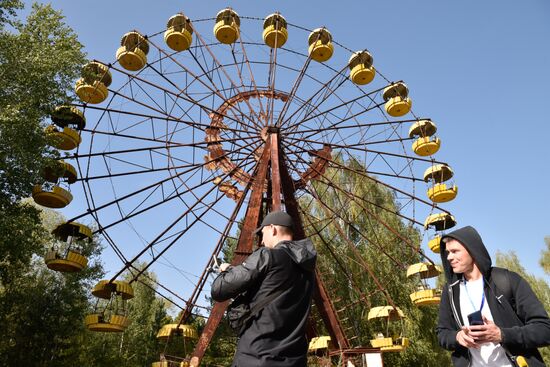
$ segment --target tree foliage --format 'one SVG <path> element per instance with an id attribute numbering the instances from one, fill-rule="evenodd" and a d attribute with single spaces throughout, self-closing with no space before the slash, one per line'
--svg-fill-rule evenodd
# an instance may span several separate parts
<path id="1" fill-rule="evenodd" d="M 22 7 L 22 2 L 14 0 L 5 0 L 0 3 L 0 86 L 0 183 L 0 285 L 5 285 L 25 271 L 30 262 L 32 254 L 39 251 L 43 235 L 38 212 L 34 207 L 21 203 L 21 199 L 30 196 L 33 184 L 40 182 L 40 173 L 45 162 L 57 153 L 46 145 L 41 123 L 55 106 L 68 101 L 73 82 L 84 60 L 82 47 L 73 31 L 63 23 L 63 16 L 48 5 L 34 5 L 26 21 L 22 22 L 15 18 L 16 10 Z"/>
<path id="2" fill-rule="evenodd" d="M 82 254 L 88 258 L 88 267 L 81 272 L 69 274 L 63 274 L 47 269 L 41 256 L 57 243 L 48 233 L 65 219 L 54 210 L 39 210 L 42 226 L 42 236 L 37 243 L 41 248 L 34 255 L 29 263 L 19 262 L 21 270 L 18 276 L 7 283 L 0 290 L 0 332 L 3 336 L 0 340 L 0 365 L 74 366 L 74 361 L 83 351 L 76 341 L 85 330 L 82 321 L 89 307 L 89 290 L 103 273 L 99 260 L 101 246 L 96 240 L 82 243 Z M 24 205 L 35 208 L 28 204 Z"/>
<path id="3" fill-rule="evenodd" d="M 517 255 L 513 250 L 507 253 L 496 252 L 496 266 L 508 269 L 517 273 L 523 277 L 529 284 L 538 298 L 544 306 L 546 310 L 550 310 L 550 287 L 545 279 L 540 277 L 536 277 L 535 275 L 528 273 L 521 263 Z M 546 364 L 550 364 L 550 347 L 539 348 Z M 545 260 L 544 253 L 541 262 Z"/>
<path id="4" fill-rule="evenodd" d="M 550 275 L 550 236 L 548 236 L 544 238 L 544 240 L 546 245 L 546 249 L 542 251 L 541 256 L 541 258 L 539 262 L 545 273 Z"/>
<path id="5" fill-rule="evenodd" d="M 440 366 L 450 363 L 447 354 L 438 347 L 433 330 L 437 319 L 437 307 L 425 307 L 421 309 L 411 303 L 409 296 L 417 285 L 406 278 L 407 266 L 422 260 L 417 251 L 420 241 L 420 233 L 394 213 L 399 209 L 393 193 L 369 178 L 361 164 L 353 159 L 346 162 L 339 160 L 347 169 L 328 168 L 322 179 L 314 183 L 310 197 L 304 196 L 301 200 L 305 226 L 308 235 L 314 242 L 319 253 L 318 267 L 344 327 L 353 337 L 351 344 L 355 346 L 370 346 L 370 342 L 378 333 L 407 336 L 411 342 L 409 347 L 400 353 L 384 353 L 384 363 L 393 366 Z M 393 305 L 400 308 L 406 315 L 405 322 L 385 324 L 379 320 L 367 320 L 368 311 L 371 307 Z"/>
<path id="6" fill-rule="evenodd" d="M 41 173 L 45 164 L 60 154 L 48 146 L 43 131 L 45 119 L 56 106 L 70 102 L 74 82 L 85 60 L 76 35 L 63 21 L 63 16 L 49 5 L 34 4 L 26 20 L 17 19 L 17 11 L 24 6 L 20 0 L 0 0 L 0 109 L 0 361 L 1 366 L 24 366 L 145 366 L 157 359 L 159 350 L 155 334 L 166 318 L 166 310 L 152 289 L 138 283 L 135 287 L 136 297 L 130 308 L 130 318 L 135 320 L 124 334 L 110 335 L 93 333 L 85 329 L 83 319 L 93 309 L 95 301 L 89 292 L 104 273 L 98 259 L 102 247 L 96 240 L 84 245 L 82 252 L 89 259 L 88 268 L 73 274 L 60 274 L 46 268 L 42 255 L 56 243 L 50 233 L 53 227 L 65 220 L 56 211 L 38 209 L 30 200 L 23 199 L 30 196 L 33 185 L 41 182 Z"/>

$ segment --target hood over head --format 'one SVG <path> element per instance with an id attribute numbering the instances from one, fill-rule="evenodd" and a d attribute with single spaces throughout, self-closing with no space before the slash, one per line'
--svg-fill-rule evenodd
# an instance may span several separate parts
<path id="1" fill-rule="evenodd" d="M 478 232 L 471 226 L 467 226 L 444 235 L 442 237 L 440 245 L 440 252 L 443 266 L 446 278 L 449 283 L 452 283 L 457 280 L 462 278 L 462 274 L 454 274 L 447 257 L 446 248 L 446 240 L 451 238 L 460 242 L 468 251 L 474 260 L 480 271 L 487 280 L 489 276 L 492 265 L 491 258 Z"/>
<path id="2" fill-rule="evenodd" d="M 306 271 L 312 272 L 315 268 L 317 253 L 313 246 L 313 244 L 310 239 L 306 238 L 301 240 L 283 241 L 277 244 L 276 248 L 285 248 L 290 256 L 296 264 Z"/>

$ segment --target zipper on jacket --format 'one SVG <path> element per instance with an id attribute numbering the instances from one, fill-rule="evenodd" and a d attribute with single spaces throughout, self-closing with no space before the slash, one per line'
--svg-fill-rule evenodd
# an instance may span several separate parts
<path id="1" fill-rule="evenodd" d="M 458 316 L 458 312 L 456 309 L 454 302 L 454 298 L 452 288 L 454 286 L 461 281 L 457 279 L 457 281 L 450 285 L 449 284 L 448 290 L 451 307 L 455 320 L 459 326 L 460 330 L 463 326 L 461 322 L 459 317 Z M 472 356 L 470 351 L 469 348 L 466 348 L 468 353 L 469 360 L 468 361 L 468 367 L 472 367 Z"/>
<path id="2" fill-rule="evenodd" d="M 458 315 L 455 304 L 454 303 L 454 298 L 452 288 L 454 286 L 461 281 L 459 280 L 457 280 L 457 281 L 450 285 L 449 286 L 448 290 L 450 302 L 454 318 L 459 326 L 459 328 L 463 328 L 461 327 L 463 326 Z"/>

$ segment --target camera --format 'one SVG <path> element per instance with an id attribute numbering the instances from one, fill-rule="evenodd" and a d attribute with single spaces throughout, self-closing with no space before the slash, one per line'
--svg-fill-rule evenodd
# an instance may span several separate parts
<path id="1" fill-rule="evenodd" d="M 479 310 L 477 311 L 476 311 L 467 315 L 467 316 L 469 323 L 471 326 L 476 325 L 482 325 L 484 324 L 482 315 L 480 310 Z"/>

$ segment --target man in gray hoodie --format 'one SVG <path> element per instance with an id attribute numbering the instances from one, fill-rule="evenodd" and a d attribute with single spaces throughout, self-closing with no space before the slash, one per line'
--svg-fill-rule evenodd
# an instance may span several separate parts
<path id="1" fill-rule="evenodd" d="M 526 281 L 516 273 L 500 268 L 492 267 L 491 259 L 477 231 L 469 226 L 454 231 L 443 236 L 441 242 L 441 256 L 447 282 L 442 293 L 437 330 L 438 341 L 443 348 L 453 351 L 452 358 L 454 366 L 496 366 L 500 367 L 517 366 L 545 366 L 537 348 L 550 345 L 550 322 L 547 312 Z"/>
<path id="2" fill-rule="evenodd" d="M 225 263 L 220 265 L 221 272 L 212 285 L 211 294 L 214 301 L 225 301 L 245 292 L 251 309 L 256 305 L 265 304 L 251 319 L 239 337 L 238 343 L 232 366 L 247 367 L 265 366 L 274 367 L 305 367 L 307 363 L 307 351 L 308 345 L 305 333 L 306 322 L 309 314 L 313 289 L 315 281 L 314 272 L 317 254 L 310 240 L 306 239 L 298 241 L 293 241 L 293 219 L 285 212 L 277 211 L 267 215 L 255 233 L 262 233 L 262 242 L 264 246 L 253 252 L 242 264 L 235 266 Z"/>

